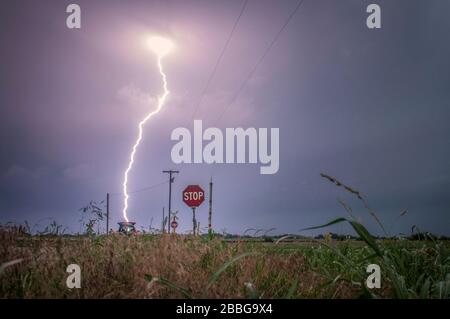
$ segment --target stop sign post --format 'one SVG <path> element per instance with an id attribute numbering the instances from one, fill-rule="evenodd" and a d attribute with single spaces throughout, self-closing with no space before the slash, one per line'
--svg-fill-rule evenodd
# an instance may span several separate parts
<path id="1" fill-rule="evenodd" d="M 187 205 L 192 208 L 193 214 L 193 235 L 195 236 L 196 234 L 197 222 L 196 223 L 195 212 L 196 208 L 202 204 L 205 198 L 205 194 L 202 188 L 198 185 L 190 185 L 185 188 L 185 189 L 182 194 L 183 198 L 183 202 Z"/>
<path id="2" fill-rule="evenodd" d="M 178 223 L 175 218 L 175 216 L 171 223 L 171 226 L 173 230 L 173 232 L 174 234 L 177 227 L 178 227 Z"/>

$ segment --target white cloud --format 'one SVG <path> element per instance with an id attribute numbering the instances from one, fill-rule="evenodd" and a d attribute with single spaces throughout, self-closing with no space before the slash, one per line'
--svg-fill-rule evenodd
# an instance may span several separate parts
<path id="1" fill-rule="evenodd" d="M 136 86 L 135 84 L 131 83 L 121 88 L 117 93 L 118 98 L 134 107 L 138 107 L 140 108 L 144 107 L 148 108 L 149 105 L 155 105 L 157 99 L 153 96 L 147 92 L 145 92 Z"/>
<path id="2" fill-rule="evenodd" d="M 64 177 L 68 179 L 77 180 L 83 180 L 88 179 L 96 175 L 93 169 L 90 165 L 86 164 L 81 164 L 72 167 L 66 168 L 63 172 Z"/>
<path id="3" fill-rule="evenodd" d="M 44 167 L 41 167 L 33 169 L 26 168 L 22 166 L 15 164 L 14 164 L 8 168 L 4 174 L 4 177 L 9 178 L 18 178 L 31 179 L 35 179 L 35 180 L 40 178 L 47 174 L 48 174 L 48 168 Z"/>

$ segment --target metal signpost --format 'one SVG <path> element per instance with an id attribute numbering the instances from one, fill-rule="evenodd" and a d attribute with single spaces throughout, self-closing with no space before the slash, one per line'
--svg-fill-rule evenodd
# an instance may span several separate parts
<path id="1" fill-rule="evenodd" d="M 197 229 L 197 223 L 195 215 L 196 208 L 202 204 L 205 198 L 205 194 L 202 188 L 198 185 L 190 185 L 185 188 L 185 189 L 182 194 L 183 196 L 183 202 L 187 205 L 192 208 L 193 214 L 193 235 L 195 236 L 197 232 L 196 227 Z"/>

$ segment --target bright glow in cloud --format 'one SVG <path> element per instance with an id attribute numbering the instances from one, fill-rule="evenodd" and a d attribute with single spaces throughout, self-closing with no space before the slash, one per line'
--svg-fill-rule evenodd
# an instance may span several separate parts
<path id="1" fill-rule="evenodd" d="M 149 38 L 148 38 L 146 42 L 148 48 L 154 52 L 157 56 L 161 58 L 168 54 L 169 53 L 174 49 L 174 45 L 172 41 L 168 39 L 161 37 L 157 36 L 153 36 Z"/>

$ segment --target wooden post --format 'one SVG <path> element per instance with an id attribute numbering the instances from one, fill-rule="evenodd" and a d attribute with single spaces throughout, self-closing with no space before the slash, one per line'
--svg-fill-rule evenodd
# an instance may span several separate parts
<path id="1" fill-rule="evenodd" d="M 106 204 L 106 233 L 108 236 L 109 232 L 109 201 L 110 195 L 111 194 L 107 193 Z"/>
<path id="2" fill-rule="evenodd" d="M 212 235 L 212 187 L 213 189 L 212 177 L 211 177 L 209 185 L 209 208 L 208 225 L 208 231 L 209 235 Z"/>
<path id="3" fill-rule="evenodd" d="M 165 233 L 165 223 L 164 225 L 165 221 L 165 207 L 163 207 L 163 209 L 162 214 L 163 212 L 162 219 L 162 233 Z"/>
<path id="4" fill-rule="evenodd" d="M 196 230 L 197 224 L 195 214 L 195 209 L 197 208 L 193 207 L 192 206 L 193 216 L 193 236 L 196 236 Z"/>
<path id="5" fill-rule="evenodd" d="M 172 174 L 176 174 L 180 172 L 179 171 L 171 170 L 166 170 L 162 172 L 164 173 L 168 173 L 169 175 L 169 195 L 168 214 L 168 233 L 170 233 L 170 228 L 171 210 L 171 194 L 172 184 L 174 180 L 174 177 L 172 177 Z"/>

